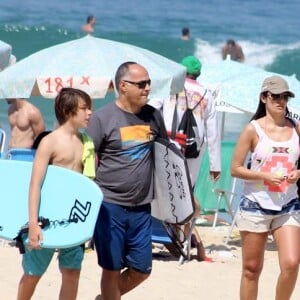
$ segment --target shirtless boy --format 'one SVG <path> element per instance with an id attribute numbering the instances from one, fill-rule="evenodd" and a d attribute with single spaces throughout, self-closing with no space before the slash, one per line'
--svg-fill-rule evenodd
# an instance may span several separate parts
<path id="1" fill-rule="evenodd" d="M 38 108 L 26 100 L 16 98 L 18 99 L 6 99 L 8 104 L 10 105 L 8 109 L 8 120 L 10 125 L 11 131 L 11 138 L 9 144 L 9 148 L 31 148 L 34 140 L 38 135 L 45 130 L 45 126 L 43 118 L 41 113 Z"/>
<path id="2" fill-rule="evenodd" d="M 40 248 L 43 240 L 42 230 L 38 224 L 38 211 L 42 182 L 49 164 L 60 166 L 79 172 L 83 171 L 82 157 L 83 153 L 83 147 L 82 136 L 77 129 L 87 127 L 91 114 L 91 98 L 83 91 L 71 88 L 63 88 L 55 99 L 55 115 L 60 126 L 43 138 L 38 146 L 33 165 L 29 191 L 29 246 L 23 255 L 22 264 L 24 273 L 19 283 L 18 300 L 30 300 L 37 284 L 47 268 L 54 254 L 55 249 Z M 80 246 L 64 249 L 58 249 L 58 256 L 59 266 L 62 277 L 62 282 L 59 297 L 60 300 L 72 300 L 76 299 L 80 272 L 83 255 L 83 248 Z"/>

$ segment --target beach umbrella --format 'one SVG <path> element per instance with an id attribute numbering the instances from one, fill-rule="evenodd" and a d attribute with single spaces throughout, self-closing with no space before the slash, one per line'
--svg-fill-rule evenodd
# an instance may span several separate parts
<path id="1" fill-rule="evenodd" d="M 199 78 L 200 81 L 206 84 L 217 84 L 222 82 L 230 78 L 244 74 L 251 73 L 259 71 L 263 69 L 252 66 L 248 64 L 242 63 L 228 59 L 215 63 L 203 63 L 201 71 L 201 75 Z"/>
<path id="2" fill-rule="evenodd" d="M 295 119 L 300 119 L 300 83 L 295 76 L 291 76 L 283 75 L 276 73 L 264 71 L 255 72 L 234 77 L 227 80 L 222 83 L 218 96 L 218 100 L 226 103 L 235 108 L 244 112 L 253 113 L 256 111 L 259 101 L 259 97 L 263 80 L 267 77 L 275 75 L 280 76 L 285 79 L 288 83 L 290 90 L 295 93 L 295 97 L 288 103 L 288 107 L 291 113 L 291 117 Z"/>
<path id="3" fill-rule="evenodd" d="M 12 56 L 12 48 L 10 44 L 5 43 L 5 42 L 0 40 L 0 71 L 1 71 L 7 67 L 15 62 L 15 58 L 13 54 Z"/>
<path id="4" fill-rule="evenodd" d="M 245 75 L 261 73 L 261 72 L 265 73 L 265 70 L 246 64 L 234 61 L 227 58 L 228 59 L 215 63 L 211 63 L 203 64 L 200 77 L 198 77 L 199 82 L 200 82 L 209 88 L 213 94 L 214 98 L 215 98 L 217 110 L 222 112 L 237 113 L 242 113 L 242 111 L 232 106 L 228 103 L 221 97 L 219 95 L 223 87 L 223 83 L 229 81 L 233 78 L 239 78 Z"/>
<path id="5" fill-rule="evenodd" d="M 217 111 L 221 113 L 221 123 L 220 128 L 222 141 L 225 135 L 225 131 L 226 113 L 238 113 L 240 114 L 244 112 L 237 108 L 232 106 L 228 103 L 224 101 L 220 96 L 220 90 L 221 92 L 223 82 L 230 79 L 243 74 L 247 74 L 261 70 L 261 69 L 245 64 L 228 59 L 215 63 L 203 63 L 201 73 L 197 80 L 202 84 L 204 84 L 212 93 L 214 98 Z"/>
<path id="6" fill-rule="evenodd" d="M 264 69 L 241 63 L 227 59 L 217 63 L 213 63 L 203 64 L 201 75 L 198 79 L 201 83 L 205 84 L 212 92 L 215 98 L 218 111 L 229 112 L 242 112 L 255 113 L 258 104 L 259 94 L 263 80 L 267 77 L 275 75 L 283 77 L 288 82 L 290 89 L 294 92 L 296 96 L 295 100 L 300 97 L 300 83 L 295 76 L 289 76 L 267 71 Z M 295 114 L 300 114 L 298 101 L 291 101 L 289 107 L 295 111 Z"/>
<path id="7" fill-rule="evenodd" d="M 267 71 L 263 69 L 245 64 L 229 60 L 225 60 L 218 63 L 212 64 L 203 64 L 202 73 L 199 78 L 199 82 L 204 83 L 213 93 L 216 103 L 216 107 L 218 111 L 222 112 L 222 121 L 221 130 L 222 136 L 224 135 L 225 113 L 241 113 L 245 112 L 251 114 L 255 113 L 259 100 L 259 96 L 262 83 L 265 78 L 270 76 L 277 75 L 283 77 L 288 83 L 290 88 L 295 94 L 296 98 L 289 102 L 288 106 L 291 113 L 291 117 L 295 119 L 300 119 L 300 102 L 296 100 L 300 97 L 300 83 L 295 76 L 289 76 Z"/>
<path id="8" fill-rule="evenodd" d="M 118 66 L 127 61 L 134 61 L 142 65 L 148 70 L 151 81 L 151 97 L 162 97 L 179 92 L 183 89 L 186 69 L 183 66 L 162 56 L 148 50 L 128 44 L 105 39 L 98 38 L 88 35 L 84 37 L 47 48 L 37 52 L 21 60 L 0 73 L 0 98 L 28 98 L 32 96 L 41 96 L 45 98 L 54 98 L 62 87 L 73 87 L 81 89 L 89 93 L 92 98 L 104 98 L 108 90 L 112 89 L 114 76 Z"/>

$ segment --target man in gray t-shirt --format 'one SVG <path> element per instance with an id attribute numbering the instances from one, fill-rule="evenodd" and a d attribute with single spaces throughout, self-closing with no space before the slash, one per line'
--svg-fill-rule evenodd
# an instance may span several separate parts
<path id="1" fill-rule="evenodd" d="M 152 145 L 156 137 L 167 138 L 163 120 L 159 112 L 147 104 L 151 81 L 147 70 L 139 64 L 132 62 L 126 62 L 119 67 L 116 73 L 115 80 L 116 87 L 120 96 L 113 102 L 98 110 L 92 115 L 87 132 L 93 138 L 97 155 L 99 159 L 96 175 L 96 182 L 100 187 L 104 195 L 95 230 L 94 239 L 97 252 L 99 265 L 103 268 L 101 283 L 101 293 L 104 299 L 109 295 L 111 299 L 117 300 L 124 294 L 133 289 L 148 277 L 151 271 L 152 265 L 151 230 L 151 208 L 150 203 L 153 198 L 153 166 Z"/>

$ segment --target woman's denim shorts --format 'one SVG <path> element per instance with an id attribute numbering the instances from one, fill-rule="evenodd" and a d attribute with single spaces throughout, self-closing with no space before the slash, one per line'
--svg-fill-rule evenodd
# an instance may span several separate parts
<path id="1" fill-rule="evenodd" d="M 266 209 L 262 208 L 257 202 L 252 201 L 245 197 L 242 197 L 237 214 L 236 221 L 238 227 L 240 231 L 259 232 L 267 232 L 273 230 L 282 226 L 290 225 L 300 227 L 300 202 L 298 198 L 292 200 L 288 203 L 282 207 L 282 210 L 278 211 Z"/>

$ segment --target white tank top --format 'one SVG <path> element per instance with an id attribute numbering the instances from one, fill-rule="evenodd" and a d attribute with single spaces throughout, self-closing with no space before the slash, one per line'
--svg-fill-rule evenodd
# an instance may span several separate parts
<path id="1" fill-rule="evenodd" d="M 251 123 L 255 128 L 259 138 L 258 142 L 251 156 L 251 170 L 275 173 L 281 176 L 287 176 L 292 170 L 297 169 L 297 163 L 299 156 L 299 137 L 294 127 L 292 136 L 288 141 L 280 142 L 271 140 L 265 133 L 256 121 L 252 120 Z M 258 203 L 262 207 L 266 209 L 277 210 L 281 210 L 283 205 L 298 197 L 296 184 L 290 184 L 284 181 L 278 186 L 274 186 L 263 180 L 245 180 L 244 191 L 244 195 L 250 200 Z"/>

